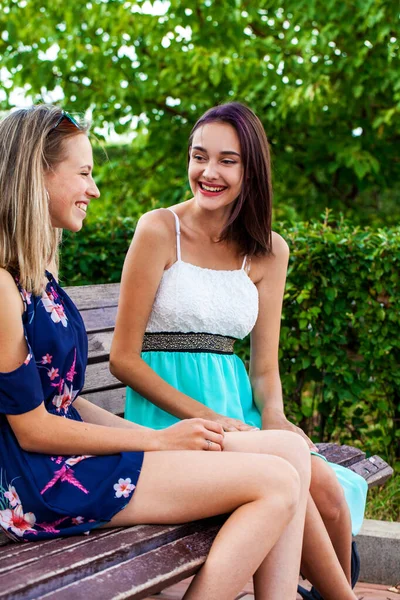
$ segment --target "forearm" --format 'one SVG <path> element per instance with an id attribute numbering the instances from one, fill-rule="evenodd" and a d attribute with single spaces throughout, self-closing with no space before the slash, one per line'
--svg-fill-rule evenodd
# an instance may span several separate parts
<path id="1" fill-rule="evenodd" d="M 21 446 L 24 450 L 46 454 L 65 455 L 78 455 L 82 454 L 97 455 L 115 454 L 124 451 L 136 451 L 141 450 L 148 451 L 157 450 L 159 445 L 158 432 L 150 429 L 142 428 L 119 428 L 77 421 L 50 414 L 45 411 L 41 413 L 34 413 L 40 409 L 33 409 L 32 416 L 33 427 L 21 426 L 14 431 Z"/>
<path id="2" fill-rule="evenodd" d="M 182 393 L 162 379 L 138 354 L 127 358 L 115 360 L 111 359 L 110 366 L 112 373 L 121 381 L 133 389 L 139 394 L 160 408 L 180 419 L 199 418 L 212 419 L 215 413 L 201 403 Z"/>
<path id="3" fill-rule="evenodd" d="M 88 423 L 111 427 L 126 429 L 140 429 L 147 430 L 149 429 L 120 417 L 96 405 L 80 396 L 74 400 L 74 406 L 78 411 L 83 421 Z"/>
<path id="4" fill-rule="evenodd" d="M 253 390 L 254 400 L 262 416 L 263 428 L 265 423 L 272 414 L 284 416 L 284 408 L 281 382 L 278 369 L 276 368 L 259 375 L 255 375 L 251 377 L 251 381 Z"/>

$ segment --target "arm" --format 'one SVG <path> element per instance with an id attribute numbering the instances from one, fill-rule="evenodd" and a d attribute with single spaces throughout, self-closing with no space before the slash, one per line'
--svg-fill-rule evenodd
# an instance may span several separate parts
<path id="1" fill-rule="evenodd" d="M 255 326 L 251 334 L 251 348 L 250 377 L 253 389 L 255 402 L 262 416 L 263 426 L 271 413 L 284 415 L 284 411 L 278 359 L 280 324 L 285 283 L 289 254 L 289 249 L 285 241 L 278 235 L 273 232 L 273 247 L 274 255 L 263 257 L 257 265 L 260 278 L 257 284 L 259 295 L 259 315 Z"/>
<path id="2" fill-rule="evenodd" d="M 6 391 L 0 394 L 0 411 L 5 414 L 22 449 L 32 452 L 66 455 L 90 454 L 97 455 L 117 453 L 123 451 L 181 449 L 207 449 L 207 439 L 214 441 L 213 450 L 220 450 L 223 444 L 222 428 L 214 423 L 198 419 L 180 423 L 160 432 L 137 427 L 121 428 L 118 418 L 112 416 L 113 425 L 106 424 L 102 409 L 90 410 L 85 401 L 78 403 L 83 411 L 88 410 L 105 424 L 95 424 L 75 421 L 48 413 L 41 398 L 42 388 L 34 357 L 27 358 L 28 352 L 21 318 L 23 306 L 19 293 L 11 276 L 0 268 L 0 346 L 2 350 L 0 354 L 0 388 L 2 379 L 12 381 Z M 21 368 L 21 372 L 13 373 Z"/>
<path id="3" fill-rule="evenodd" d="M 273 243 L 274 255 L 265 257 L 259 262 L 260 279 L 257 285 L 259 293 L 259 317 L 251 335 L 251 352 L 250 375 L 255 402 L 262 416 L 262 429 L 287 429 L 295 431 L 307 439 L 308 443 L 314 446 L 305 434 L 298 428 L 287 420 L 284 413 L 284 409 L 278 359 L 280 324 L 284 291 L 289 255 L 289 249 L 282 237 L 273 232 Z"/>
<path id="4" fill-rule="evenodd" d="M 79 396 L 74 401 L 74 406 L 78 411 L 80 415 L 85 422 L 100 425 L 125 429 L 139 429 L 151 431 L 151 429 L 126 420 L 110 412 Z"/>
<path id="5" fill-rule="evenodd" d="M 175 261 L 175 234 L 170 215 L 167 211 L 154 211 L 143 216 L 139 222 L 123 268 L 120 296 L 115 330 L 110 355 L 110 370 L 117 378 L 159 407 L 181 419 L 196 417 L 217 420 L 218 415 L 201 403 L 175 389 L 155 373 L 141 358 L 142 341 L 158 287 L 164 271 Z"/>

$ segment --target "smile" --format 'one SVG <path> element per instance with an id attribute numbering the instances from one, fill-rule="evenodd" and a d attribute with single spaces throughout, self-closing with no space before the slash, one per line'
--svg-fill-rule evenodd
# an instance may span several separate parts
<path id="1" fill-rule="evenodd" d="M 86 213 L 87 211 L 87 204 L 83 202 L 78 202 L 77 201 L 76 206 L 82 210 Z"/>
<path id="2" fill-rule="evenodd" d="M 199 185 L 201 189 L 207 192 L 219 193 L 220 192 L 221 192 L 228 188 L 225 186 L 209 186 L 202 182 L 199 182 Z"/>

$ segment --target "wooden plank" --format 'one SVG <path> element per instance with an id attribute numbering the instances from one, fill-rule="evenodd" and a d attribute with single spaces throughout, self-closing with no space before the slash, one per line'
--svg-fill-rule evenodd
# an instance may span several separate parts
<path id="1" fill-rule="evenodd" d="M 84 397 L 86 392 L 90 392 L 121 387 L 121 382 L 113 376 L 109 370 L 109 363 L 88 364 L 86 369 L 85 382 L 82 394 Z"/>
<path id="2" fill-rule="evenodd" d="M 81 310 L 96 308 L 102 308 L 110 306 L 116 306 L 118 303 L 120 284 L 118 283 L 114 283 L 110 284 L 100 284 L 84 286 L 71 286 L 63 288 L 71 298 L 80 311 Z"/>
<path id="3" fill-rule="evenodd" d="M 359 474 L 367 481 L 369 488 L 375 486 L 384 484 L 393 474 L 393 468 L 388 465 L 385 461 L 378 456 L 375 455 L 350 466 L 349 468 Z"/>
<path id="4" fill-rule="evenodd" d="M 110 306 L 108 307 L 80 310 L 81 315 L 85 324 L 85 327 L 88 334 L 94 332 L 114 329 L 117 310 L 117 306 Z"/>
<path id="5" fill-rule="evenodd" d="M 82 396 L 86 399 L 116 415 L 123 416 L 125 408 L 125 393 L 126 388 L 121 383 L 121 387 L 114 389 L 103 391 L 97 391 L 90 393 L 83 392 Z"/>
<path id="6" fill-rule="evenodd" d="M 0 599 L 15 600 L 29 600 L 54 591 L 73 582 L 143 554 L 198 531 L 207 536 L 207 532 L 210 527 L 220 527 L 223 517 L 172 526 L 154 526 L 144 525 L 113 531 L 106 536 L 99 532 L 94 533 L 88 538 L 81 536 L 59 540 L 50 552 L 39 552 L 29 561 L 23 560 L 15 560 L 11 571 L 4 571 L 0 576 Z M 40 544 L 28 544 L 34 547 Z"/>
<path id="7" fill-rule="evenodd" d="M 45 556 L 49 557 L 60 552 L 67 551 L 71 552 L 76 550 L 87 544 L 91 543 L 94 537 L 103 538 L 122 530 L 122 528 L 117 529 L 105 529 L 91 533 L 90 536 L 85 535 L 73 536 L 62 538 L 55 538 L 47 540 L 30 543 L 12 543 L 8 546 L 0 549 L 0 576 L 10 572 L 17 568 L 24 567 L 35 562 Z"/>
<path id="8" fill-rule="evenodd" d="M 157 593 L 167 586 L 172 585 L 178 581 L 195 573 L 205 561 L 210 548 L 215 537 L 219 530 L 219 526 L 214 526 L 205 531 L 199 531 L 161 547 L 101 571 L 101 572 L 87 577 L 51 593 L 51 600 L 68 600 L 72 597 L 77 600 L 83 600 L 94 597 L 98 600 L 110 600 L 114 598 L 120 598 L 136 600 L 142 600 L 150 594 Z M 50 593 L 39 597 L 43 600 L 50 598 Z"/>
<path id="9" fill-rule="evenodd" d="M 347 467 L 348 467 L 356 463 L 365 458 L 365 452 L 361 451 L 360 449 L 345 445 L 339 445 L 331 443 L 316 443 L 320 453 L 331 462 Z"/>
<path id="10" fill-rule="evenodd" d="M 88 335 L 88 351 L 89 355 L 88 360 L 89 363 L 107 361 L 109 360 L 109 356 L 113 335 L 113 331 L 111 330 L 104 332 L 105 331 L 90 333 Z"/>

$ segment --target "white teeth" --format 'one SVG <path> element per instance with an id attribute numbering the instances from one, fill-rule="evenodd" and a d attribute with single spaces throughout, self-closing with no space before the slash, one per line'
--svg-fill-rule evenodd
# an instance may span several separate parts
<path id="1" fill-rule="evenodd" d="M 83 202 L 79 202 L 75 204 L 77 205 L 76 206 L 85 212 L 87 211 L 87 204 Z"/>
<path id="2" fill-rule="evenodd" d="M 201 187 L 206 191 L 215 192 L 219 192 L 223 190 L 225 188 L 223 187 L 212 187 L 208 186 L 203 183 L 202 182 Z"/>

